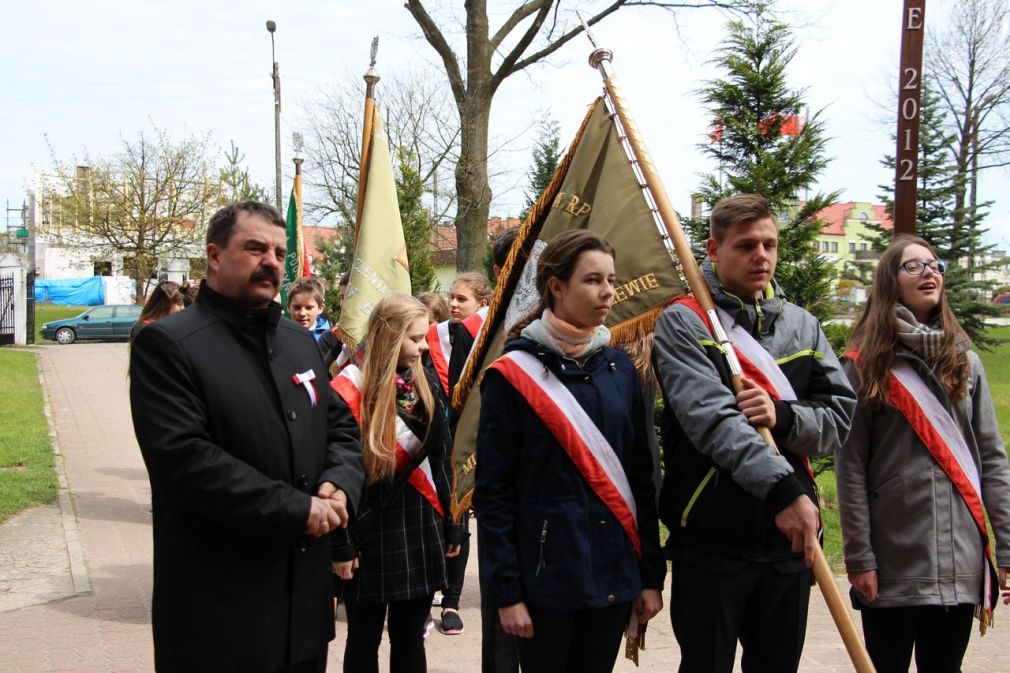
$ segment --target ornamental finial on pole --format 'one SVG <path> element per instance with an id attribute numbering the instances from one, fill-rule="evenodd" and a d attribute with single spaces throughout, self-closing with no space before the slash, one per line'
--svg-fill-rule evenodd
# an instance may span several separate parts
<path id="1" fill-rule="evenodd" d="M 581 11 L 577 11 L 576 13 L 586 35 L 594 49 L 589 58 L 589 64 L 594 68 L 600 69 L 602 64 L 608 64 L 612 61 L 613 53 L 610 49 L 599 47 L 594 35 L 591 30 L 589 25 Z M 605 77 L 610 73 L 604 72 Z"/>
<path id="2" fill-rule="evenodd" d="M 363 77 L 368 86 L 370 96 L 371 91 L 380 78 L 375 68 L 376 63 L 379 37 L 375 36 L 372 40 L 370 50 L 370 62 L 369 67 Z"/>

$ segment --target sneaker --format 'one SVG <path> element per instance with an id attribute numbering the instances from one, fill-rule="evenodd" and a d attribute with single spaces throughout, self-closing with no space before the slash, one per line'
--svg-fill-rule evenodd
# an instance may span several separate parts
<path id="1" fill-rule="evenodd" d="M 426 618 L 423 634 L 423 639 L 427 639 L 430 633 L 435 627 L 435 623 L 429 612 Z"/>
<path id="2" fill-rule="evenodd" d="M 455 609 L 444 609 L 441 614 L 441 630 L 446 635 L 453 635 L 462 634 L 464 630 L 464 625 L 458 613 Z"/>
<path id="3" fill-rule="evenodd" d="M 442 601 L 443 597 L 441 593 L 434 593 L 432 601 L 432 606 L 437 607 L 441 606 Z"/>

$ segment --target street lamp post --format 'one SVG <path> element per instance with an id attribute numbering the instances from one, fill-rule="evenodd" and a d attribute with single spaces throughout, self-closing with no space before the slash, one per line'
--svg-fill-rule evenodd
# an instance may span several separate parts
<path id="1" fill-rule="evenodd" d="M 281 109 L 281 88 L 279 72 L 279 65 L 276 59 L 274 35 L 276 28 L 276 23 L 272 20 L 266 21 L 266 27 L 271 37 L 271 46 L 273 66 L 272 71 L 272 78 L 274 98 L 275 148 L 275 197 L 276 205 L 279 211 L 282 207 L 282 186 L 281 153 L 280 119 Z"/>

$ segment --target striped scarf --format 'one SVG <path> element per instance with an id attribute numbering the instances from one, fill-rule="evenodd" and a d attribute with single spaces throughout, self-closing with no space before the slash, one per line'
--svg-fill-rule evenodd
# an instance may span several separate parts
<path id="1" fill-rule="evenodd" d="M 939 352 L 944 336 L 944 331 L 939 328 L 939 314 L 927 325 L 919 323 L 910 310 L 901 303 L 896 303 L 897 335 L 902 344 L 909 348 L 927 362 L 931 362 L 934 356 Z"/>

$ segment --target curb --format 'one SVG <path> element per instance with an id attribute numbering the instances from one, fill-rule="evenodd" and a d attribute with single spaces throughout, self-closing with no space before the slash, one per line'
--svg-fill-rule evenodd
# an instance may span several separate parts
<path id="1" fill-rule="evenodd" d="M 53 463 L 59 484 L 58 499 L 69 561 L 71 578 L 75 594 L 88 593 L 93 591 L 86 565 L 80 530 L 66 474 L 63 455 L 59 444 L 50 402 L 50 398 L 44 374 L 41 353 L 37 352 L 38 376 L 43 398 L 43 411 L 47 421 L 49 438 L 53 452 Z"/>

